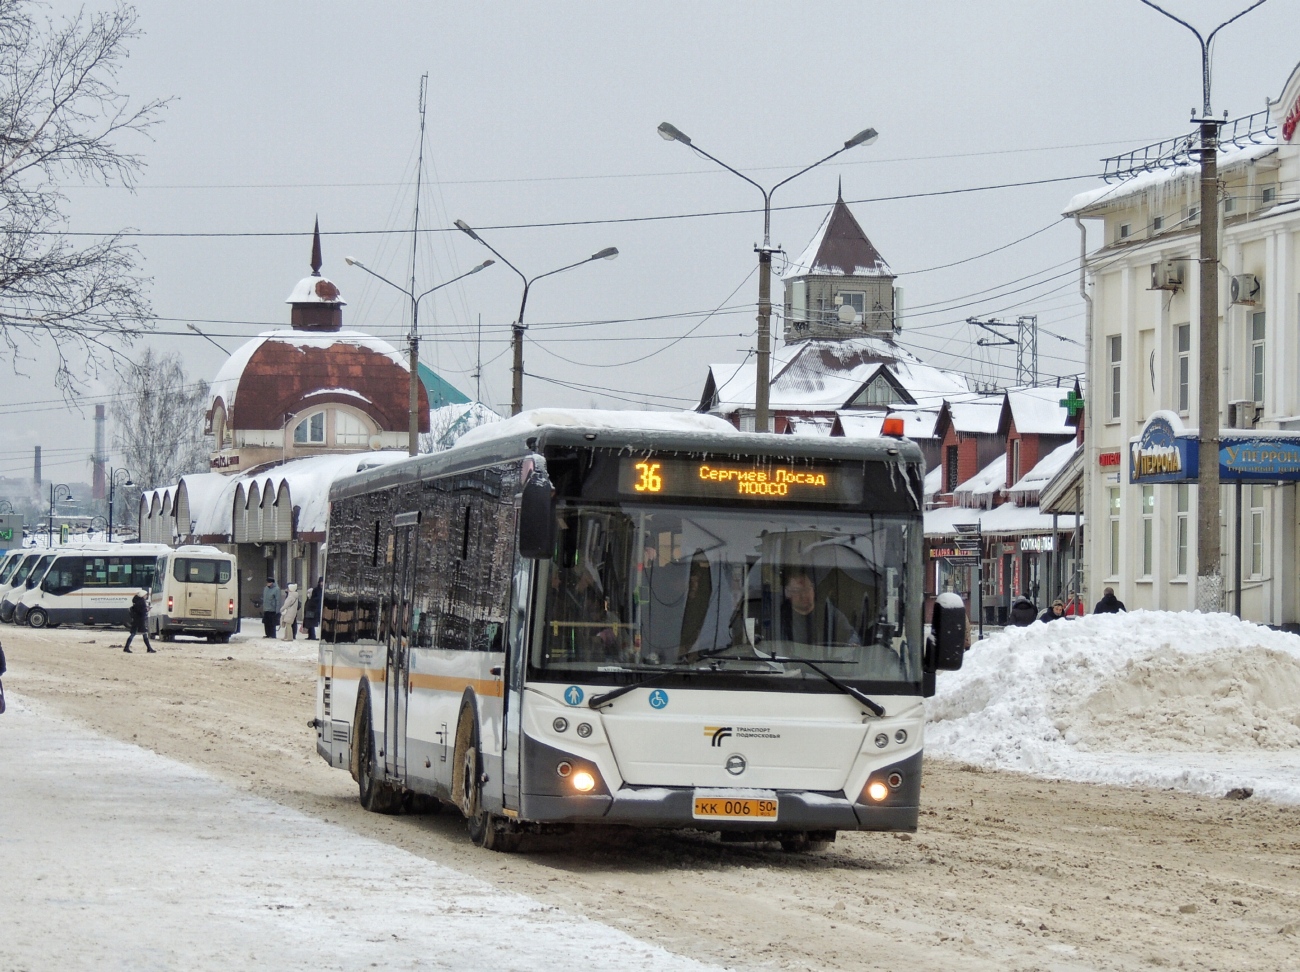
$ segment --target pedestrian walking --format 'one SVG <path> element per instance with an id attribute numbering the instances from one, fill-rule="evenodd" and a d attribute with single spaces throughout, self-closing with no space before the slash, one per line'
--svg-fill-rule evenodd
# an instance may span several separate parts
<path id="1" fill-rule="evenodd" d="M 261 605 L 263 614 L 264 636 L 269 639 L 274 639 L 276 636 L 282 600 L 282 595 L 273 577 L 268 577 L 261 598 Z"/>
<path id="2" fill-rule="evenodd" d="M 1126 612 L 1126 608 L 1123 602 L 1117 598 L 1112 587 L 1106 587 L 1103 593 L 1103 597 L 1099 600 L 1094 608 L 1094 614 L 1109 614 Z"/>
<path id="3" fill-rule="evenodd" d="M 281 608 L 280 625 L 280 638 L 287 641 L 296 639 L 298 623 L 298 616 L 300 601 L 296 583 L 290 583 Z"/>
<path id="4" fill-rule="evenodd" d="M 1032 600 L 1022 594 L 1013 601 L 1008 614 L 1008 625 L 1022 627 L 1032 625 L 1038 614 L 1036 606 Z"/>
<path id="5" fill-rule="evenodd" d="M 155 653 L 149 638 L 147 627 L 147 621 L 149 609 L 149 594 L 147 590 L 141 589 L 133 596 L 129 612 L 129 635 L 123 651 L 131 654 L 131 642 L 137 634 L 141 635 L 146 645 L 147 653 Z"/>
<path id="6" fill-rule="evenodd" d="M 316 640 L 316 630 L 319 625 L 322 614 L 323 600 L 323 577 L 320 577 L 307 595 L 303 611 L 303 620 L 302 624 L 308 640 Z"/>

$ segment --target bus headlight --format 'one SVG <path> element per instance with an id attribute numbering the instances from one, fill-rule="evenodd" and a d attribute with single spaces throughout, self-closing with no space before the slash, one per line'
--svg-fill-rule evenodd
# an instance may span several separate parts
<path id="1" fill-rule="evenodd" d="M 889 794 L 889 788 L 887 784 L 880 780 L 872 780 L 868 784 L 865 790 L 867 797 L 874 802 L 882 802 Z"/>
<path id="2" fill-rule="evenodd" d="M 584 770 L 580 770 L 572 774 L 572 784 L 575 789 L 580 792 L 585 793 L 592 791 L 595 787 L 595 779 L 592 773 Z"/>

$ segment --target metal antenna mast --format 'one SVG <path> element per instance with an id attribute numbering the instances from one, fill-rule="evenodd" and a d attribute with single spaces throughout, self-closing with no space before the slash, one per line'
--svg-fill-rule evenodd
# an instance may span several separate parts
<path id="1" fill-rule="evenodd" d="M 1008 346 L 1016 348 L 1016 382 L 1018 386 L 1036 387 L 1039 383 L 1038 352 L 1038 324 L 1036 315 L 1020 315 L 1014 323 L 991 319 L 984 321 L 974 318 L 967 318 L 967 324 L 985 330 L 992 334 L 994 338 L 979 338 L 976 343 L 982 347 Z M 1015 328 L 1015 337 L 1003 332 Z"/>

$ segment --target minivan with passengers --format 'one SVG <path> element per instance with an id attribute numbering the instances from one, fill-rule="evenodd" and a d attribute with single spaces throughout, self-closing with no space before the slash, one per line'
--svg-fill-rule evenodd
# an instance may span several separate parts
<path id="1" fill-rule="evenodd" d="M 152 591 L 149 627 L 152 636 L 171 642 L 178 635 L 198 636 L 213 642 L 227 643 L 240 628 L 239 609 L 240 599 L 237 557 L 211 546 L 186 545 L 159 558 Z"/>
<path id="2" fill-rule="evenodd" d="M 14 613 L 14 622 L 37 628 L 67 624 L 89 626 L 126 626 L 129 622 L 131 600 L 137 593 L 152 588 L 158 559 L 170 549 L 162 544 L 114 543 L 59 548 L 51 555 L 46 555 L 51 561 L 43 572 L 39 564 L 27 580 L 27 589 L 20 597 Z"/>

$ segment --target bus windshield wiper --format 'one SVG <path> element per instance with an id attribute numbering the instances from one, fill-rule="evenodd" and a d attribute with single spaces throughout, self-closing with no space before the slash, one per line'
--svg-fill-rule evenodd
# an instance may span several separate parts
<path id="1" fill-rule="evenodd" d="M 707 671 L 709 670 L 696 668 L 696 663 L 733 648 L 733 645 L 726 645 L 700 652 L 690 664 L 679 664 L 661 669 L 658 673 L 633 683 L 615 688 L 608 692 L 593 696 L 588 700 L 588 706 L 593 709 L 598 709 L 633 690 L 661 680 L 669 675 L 691 672 Z"/>
<path id="2" fill-rule="evenodd" d="M 783 656 L 773 655 L 769 660 L 805 665 L 836 688 L 858 701 L 878 717 L 883 717 L 886 713 L 884 707 L 875 702 L 858 690 L 848 685 L 829 673 L 820 668 L 817 664 L 807 660 Z"/>

